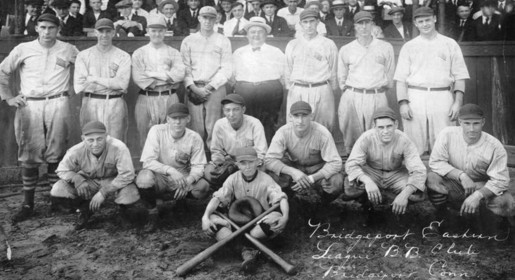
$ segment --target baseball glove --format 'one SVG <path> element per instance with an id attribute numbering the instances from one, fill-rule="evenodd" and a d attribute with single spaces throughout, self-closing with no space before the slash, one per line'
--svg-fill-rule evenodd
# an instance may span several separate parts
<path id="1" fill-rule="evenodd" d="M 263 212 L 263 208 L 258 200 L 254 198 L 249 196 L 245 196 L 245 197 L 238 199 L 232 203 L 229 209 L 228 215 L 230 219 L 236 223 L 236 224 L 243 225 L 249 222 L 253 219 L 258 216 Z"/>
<path id="2" fill-rule="evenodd" d="M 238 170 L 238 167 L 231 161 L 227 160 L 220 165 L 218 165 L 210 172 L 211 176 L 211 184 L 215 185 L 222 185 L 229 176 Z"/>
<path id="3" fill-rule="evenodd" d="M 193 103 L 195 105 L 199 105 L 205 102 L 208 99 L 204 96 L 200 95 L 196 93 L 190 89 L 188 89 L 188 98 L 189 102 Z"/>

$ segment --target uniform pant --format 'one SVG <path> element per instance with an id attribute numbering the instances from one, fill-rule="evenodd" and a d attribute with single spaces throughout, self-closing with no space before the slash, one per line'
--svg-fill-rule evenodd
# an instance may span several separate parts
<path id="1" fill-rule="evenodd" d="M 67 122 L 70 118 L 69 101 L 69 97 L 60 97 L 46 100 L 27 100 L 27 105 L 17 109 L 14 122 L 16 140 L 19 147 L 18 158 L 24 168 L 33 168 L 39 166 L 42 162 L 53 163 L 58 163 L 65 153 L 67 149 L 68 133 L 68 126 Z"/>
<path id="2" fill-rule="evenodd" d="M 140 198 L 138 191 L 135 184 L 131 183 L 115 192 L 115 203 L 121 205 L 127 205 L 132 204 L 139 200 Z M 58 182 L 54 184 L 50 192 L 50 196 L 55 197 L 74 199 L 79 198 L 76 188 L 72 183 L 69 183 L 63 180 L 59 180 Z M 95 183 L 90 183 L 88 188 L 93 195 L 99 191 L 101 187 L 110 185 L 114 178 L 108 178 L 104 179 L 91 179 Z M 85 200 L 89 200 L 93 197 L 80 197 Z"/>
<path id="3" fill-rule="evenodd" d="M 250 115 L 260 120 L 264 127 L 267 142 L 270 143 L 273 136 L 275 134 L 277 122 L 283 98 L 283 87 L 279 80 L 272 81 L 266 81 L 258 84 L 243 82 L 237 82 L 235 86 L 235 93 L 240 95 L 245 99 L 246 105 L 246 114 Z"/>
<path id="4" fill-rule="evenodd" d="M 143 148 L 149 131 L 152 126 L 158 124 L 166 123 L 167 110 L 172 104 L 179 103 L 179 99 L 177 94 L 156 96 L 150 96 L 139 94 L 135 107 L 135 113 L 136 123 L 138 131 L 141 149 Z"/>
<path id="5" fill-rule="evenodd" d="M 448 115 L 451 107 L 454 101 L 452 93 L 448 91 L 427 91 L 408 88 L 408 93 L 409 103 L 412 113 L 412 119 L 408 120 L 402 119 L 403 123 L 404 131 L 414 143 L 421 155 L 425 152 L 430 152 L 440 131 L 449 126 L 453 125 Z"/>
<path id="6" fill-rule="evenodd" d="M 382 195 L 387 199 L 383 199 L 383 203 L 388 203 L 394 200 L 397 195 L 405 188 L 408 182 L 409 174 L 408 170 L 406 168 L 390 171 L 384 171 L 372 168 L 366 165 L 365 164 L 362 168 L 365 174 L 372 179 L 372 181 L 380 188 Z M 353 182 L 345 182 L 344 191 L 345 199 L 356 199 L 363 195 L 366 195 L 365 185 L 363 183 Z M 418 191 L 409 196 L 409 201 L 418 202 L 424 200 L 424 192 Z"/>
<path id="7" fill-rule="evenodd" d="M 380 93 L 368 94 L 356 92 L 351 89 L 347 89 L 342 96 L 338 109 L 338 114 L 340 129 L 343 135 L 346 154 L 350 154 L 353 146 L 356 141 L 363 132 L 372 128 L 374 124 L 372 117 L 373 114 L 377 108 L 388 106 L 388 103 L 386 93 Z"/>
<path id="8" fill-rule="evenodd" d="M 100 121 L 106 126 L 107 132 L 110 136 L 120 140 L 126 143 L 126 138 L 128 126 L 128 112 L 126 103 L 123 98 L 99 99 L 95 98 L 85 97 L 82 100 L 82 105 L 80 113 L 80 122 L 81 126 L 91 121 Z"/>
<path id="9" fill-rule="evenodd" d="M 288 121 L 291 121 L 290 112 L 291 105 L 298 101 L 303 101 L 309 103 L 312 109 L 313 120 L 325 126 L 330 131 L 332 131 L 334 125 L 335 113 L 334 95 L 329 83 L 325 85 L 314 87 L 303 87 L 293 84 L 288 92 L 286 113 Z"/>
<path id="10" fill-rule="evenodd" d="M 190 128 L 200 134 L 203 139 L 205 140 L 207 147 L 210 147 L 210 143 L 211 141 L 213 128 L 216 121 L 222 117 L 222 106 L 221 101 L 226 95 L 226 90 L 225 86 L 221 86 L 218 90 L 212 92 L 207 101 L 199 105 L 195 105 L 190 102 L 186 103 L 188 104 L 189 112 L 191 117 Z"/>
<path id="11" fill-rule="evenodd" d="M 458 181 L 443 177 L 433 172 L 429 172 L 427 180 L 428 194 L 429 198 L 433 205 L 437 206 L 449 204 L 452 208 L 459 210 L 461 208 L 462 204 L 466 198 L 464 188 Z M 504 216 L 515 216 L 515 201 L 512 195 L 508 192 L 504 192 L 501 196 L 494 196 L 485 201 L 483 199 L 481 203 L 485 203 L 486 208 L 497 215 Z M 476 182 L 476 190 L 483 188 L 486 182 Z"/>
<path id="12" fill-rule="evenodd" d="M 152 171 L 147 169 L 142 169 L 139 173 L 136 179 L 137 188 L 146 189 L 154 187 L 157 195 L 164 200 L 173 200 L 175 194 L 175 190 L 179 187 L 174 184 L 174 183 L 169 176 L 162 174 L 156 173 Z M 198 195 L 199 194 L 207 194 L 209 187 L 209 183 L 204 179 L 202 178 L 192 185 L 192 189 L 188 195 L 188 197 L 191 197 L 200 199 L 205 198 Z"/>

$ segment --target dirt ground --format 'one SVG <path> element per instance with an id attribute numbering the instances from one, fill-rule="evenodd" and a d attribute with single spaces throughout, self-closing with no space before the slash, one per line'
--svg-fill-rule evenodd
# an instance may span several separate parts
<path id="1" fill-rule="evenodd" d="M 515 279 L 515 233 L 508 233 L 505 226 L 498 230 L 497 220 L 490 217 L 483 217 L 483 236 L 472 235 L 480 229 L 478 221 L 461 222 L 455 217 L 443 223 L 453 235 L 443 236 L 433 229 L 437 227 L 431 204 L 424 202 L 410 206 L 409 213 L 400 219 L 393 216 L 386 205 L 377 209 L 375 224 L 364 227 L 365 216 L 358 204 L 337 200 L 327 207 L 316 210 L 313 206 L 292 201 L 292 213 L 287 229 L 282 236 L 268 244 L 282 258 L 296 266 L 298 273 L 293 276 L 286 275 L 280 267 L 262 255 L 259 268 L 254 275 L 246 275 L 240 272 L 240 255 L 234 244 L 223 248 L 187 275 L 185 279 L 434 279 Z M 16 211 L 22 198 L 21 195 L 0 199 L 0 218 L 9 237 L 12 248 L 12 260 L 7 262 L 4 251 L 0 257 L 0 279 L 178 279 L 175 269 L 215 242 L 202 233 L 200 219 L 207 201 L 188 201 L 180 205 L 167 205 L 160 230 L 150 235 L 142 233 L 141 224 L 145 217 L 145 212 L 133 211 L 130 224 L 125 222 L 118 216 L 117 206 L 111 201 L 105 204 L 101 211 L 93 216 L 90 226 L 86 229 L 78 232 L 72 229 L 76 214 L 50 212 L 48 192 L 39 192 L 36 198 L 36 216 L 13 227 L 9 222 L 10 215 Z"/>

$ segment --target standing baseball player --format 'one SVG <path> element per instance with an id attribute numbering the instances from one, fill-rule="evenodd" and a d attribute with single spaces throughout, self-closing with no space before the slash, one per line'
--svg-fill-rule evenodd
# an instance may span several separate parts
<path id="1" fill-rule="evenodd" d="M 185 86 L 188 90 L 188 105 L 191 115 L 191 128 L 200 134 L 208 146 L 210 143 L 214 124 L 221 116 L 221 101 L 226 94 L 225 85 L 232 75 L 232 53 L 230 41 L 223 35 L 215 32 L 213 28 L 215 24 L 217 14 L 216 9 L 210 6 L 205 6 L 199 11 L 200 31 L 190 35 L 183 40 L 181 46 L 181 54 L 186 67 Z"/>
<path id="2" fill-rule="evenodd" d="M 300 16 L 300 25 L 304 31 L 302 36 L 289 42 L 285 51 L 287 61 L 286 80 L 285 84 L 287 89 L 289 89 L 287 100 L 287 116 L 290 116 L 289 108 L 297 101 L 304 101 L 308 103 L 313 110 L 312 114 L 313 120 L 323 125 L 330 131 L 333 129 L 335 114 L 334 95 L 332 93 L 338 89 L 337 76 L 337 67 L 338 49 L 333 41 L 322 36 L 317 31 L 317 27 L 319 23 L 319 12 L 309 9 L 305 9 Z"/>
<path id="3" fill-rule="evenodd" d="M 127 91 L 130 78 L 131 68 L 131 59 L 129 54 L 113 45 L 112 40 L 115 35 L 113 22 L 109 19 L 99 19 L 95 25 L 95 31 L 98 41 L 96 45 L 80 52 L 77 59 L 74 77 L 74 89 L 77 94 L 84 93 L 80 115 L 80 123 L 83 125 L 94 120 L 104 123 L 110 136 L 125 142 L 128 125 L 128 117 L 127 106 L 123 96 Z"/>
<path id="4" fill-rule="evenodd" d="M 13 223 L 25 220 L 32 215 L 34 206 L 34 193 L 38 178 L 38 169 L 39 165 L 46 162 L 48 166 L 48 179 L 51 186 L 59 179 L 55 172 L 59 162 L 66 152 L 68 133 L 67 122 L 70 118 L 69 103 L 69 90 L 71 75 L 71 66 L 75 61 L 78 51 L 76 47 L 56 39 L 60 28 L 60 21 L 56 16 L 49 14 L 43 14 L 38 18 L 36 29 L 39 36 L 36 40 L 20 44 L 13 49 L 0 65 L 0 97 L 9 105 L 17 108 L 14 124 L 16 138 L 19 149 L 18 158 L 22 166 L 22 173 L 24 200 L 21 209 L 12 219 Z M 20 85 L 20 91 L 16 96 L 11 92 L 9 80 L 15 73 L 19 73 Z"/>
<path id="5" fill-rule="evenodd" d="M 105 125 L 97 121 L 92 121 L 82 126 L 82 142 L 69 149 L 57 168 L 57 174 L 61 180 L 54 184 L 50 193 L 53 200 L 53 206 L 64 204 L 73 200 L 73 206 L 78 207 L 79 214 L 75 229 L 79 230 L 85 227 L 93 212 L 97 211 L 110 194 L 116 194 L 115 203 L 119 205 L 123 215 L 125 214 L 126 206 L 134 203 L 140 199 L 138 191 L 134 183 L 135 174 L 131 156 L 129 150 L 125 144 L 119 140 L 108 136 Z"/>
<path id="6" fill-rule="evenodd" d="M 515 201 L 508 189 L 510 180 L 507 165 L 508 154 L 501 142 L 491 135 L 482 131 L 485 121 L 484 113 L 480 107 L 474 104 L 466 104 L 460 109 L 458 117 L 460 126 L 456 126 L 444 128 L 438 136 L 429 160 L 429 166 L 431 170 L 428 175 L 427 187 L 429 199 L 437 209 L 437 218 L 442 219 L 447 218 L 447 205 L 460 210 L 460 215 L 467 216 L 479 212 L 480 205 L 484 206 L 495 215 L 511 217 L 515 216 Z"/>
<path id="7" fill-rule="evenodd" d="M 280 212 L 274 211 L 267 215 L 255 226 L 249 231 L 250 235 L 257 239 L 269 239 L 275 237 L 279 234 L 284 231 L 289 217 L 289 206 L 286 195 L 272 178 L 264 172 L 258 169 L 260 161 L 254 148 L 250 147 L 242 147 L 235 150 L 235 158 L 239 171 L 233 174 L 224 182 L 223 187 L 213 194 L 212 198 L 208 204 L 202 218 L 202 229 L 210 236 L 215 236 L 217 240 L 222 240 L 232 234 L 231 225 L 225 220 L 213 212 L 219 208 L 225 208 L 229 209 L 229 218 L 236 222 L 242 218 L 236 219 L 232 215 L 234 212 L 236 216 L 244 215 L 246 211 L 242 211 L 238 212 L 238 208 L 243 208 L 245 204 L 251 204 L 254 208 L 265 210 L 276 204 L 280 204 Z M 244 272 L 253 272 L 256 268 L 256 262 L 257 250 L 249 246 L 244 246 L 242 252 L 243 263 L 241 267 Z M 261 213 L 252 213 L 258 215 Z"/>
<path id="8" fill-rule="evenodd" d="M 375 206 L 385 201 L 390 202 L 393 193 L 392 212 L 397 215 L 405 214 L 409 201 L 423 201 L 426 178 L 426 169 L 413 143 L 406 134 L 397 129 L 397 118 L 393 110 L 387 107 L 380 107 L 372 115 L 374 127 L 361 135 L 357 141 L 345 165 L 346 172 L 349 176 L 350 185 L 345 186 L 344 195 L 350 198 L 362 195 Z M 359 17 L 359 11 L 354 18 Z"/>
<path id="9" fill-rule="evenodd" d="M 265 158 L 266 169 L 273 172 L 272 176 L 287 193 L 291 193 L 309 196 L 312 190 L 322 198 L 322 204 L 328 203 L 337 198 L 342 192 L 343 181 L 342 166 L 342 160 L 338 154 L 335 143 L 331 134 L 324 126 L 311 120 L 313 119 L 311 106 L 303 101 L 298 101 L 290 107 L 291 121 L 279 129 L 275 135 Z M 295 182 L 294 186 L 291 181 Z"/>
<path id="10" fill-rule="evenodd" d="M 185 69 L 180 52 L 172 47 L 165 44 L 164 40 L 166 29 L 166 22 L 164 18 L 155 16 L 149 19 L 148 32 L 150 43 L 138 49 L 133 53 L 132 60 L 133 65 L 132 70 L 133 79 L 140 89 L 138 98 L 135 108 L 135 116 L 142 149 L 150 127 L 156 124 L 160 124 L 166 122 L 166 112 L 168 107 L 180 101 L 177 95 L 177 89 L 184 78 L 185 73 Z"/>
<path id="11" fill-rule="evenodd" d="M 418 150 L 421 155 L 431 150 L 437 136 L 442 129 L 453 124 L 457 117 L 460 108 L 463 102 L 463 96 L 465 92 L 465 80 L 470 77 L 459 45 L 452 39 L 438 33 L 435 28 L 436 18 L 432 9 L 428 7 L 420 7 L 414 13 L 414 24 L 420 30 L 420 35 L 403 46 L 400 53 L 394 78 L 397 82 L 397 98 L 400 105 L 400 110 L 403 121 L 404 130 L 416 145 Z"/>
<path id="12" fill-rule="evenodd" d="M 202 177 L 206 163 L 204 144 L 198 133 L 186 128 L 187 124 L 191 120 L 187 106 L 181 103 L 175 103 L 167 109 L 167 123 L 155 125 L 150 129 L 140 160 L 143 164 L 143 170 L 139 172 L 136 182 L 143 200 L 149 210 L 149 220 L 145 228 L 147 232 L 155 231 L 158 225 L 158 205 L 162 204 L 163 200 L 179 200 L 189 197 L 203 199 L 208 195 L 209 185 Z"/>
<path id="13" fill-rule="evenodd" d="M 264 18 L 260 17 L 252 17 L 245 27 L 249 44 L 236 50 L 233 55 L 233 63 L 235 86 L 235 93 L 243 96 L 246 102 L 246 113 L 251 116 L 258 118 L 265 128 L 266 137 L 269 144 L 275 132 L 278 118 L 284 95 L 284 91 L 283 80 L 285 68 L 285 56 L 280 49 L 266 44 L 266 37 L 271 31 L 271 27 L 267 25 Z"/>
<path id="14" fill-rule="evenodd" d="M 237 94 L 229 94 L 222 100 L 223 110 L 225 117 L 216 121 L 213 131 L 213 138 L 211 144 L 211 162 L 206 167 L 204 176 L 214 190 L 219 189 L 227 177 L 238 170 L 234 160 L 235 150 L 241 147 L 252 147 L 257 151 L 258 157 L 261 162 L 260 167 L 262 164 L 268 147 L 263 126 L 259 120 L 251 116 L 245 114 L 246 110 L 246 102 L 244 98 Z"/>
<path id="15" fill-rule="evenodd" d="M 373 127 L 372 115 L 377 108 L 388 106 L 386 92 L 393 87 L 393 77 L 395 68 L 393 46 L 389 43 L 372 37 L 373 16 L 368 12 L 360 11 L 354 17 L 354 26 L 357 39 L 341 48 L 338 59 L 338 78 L 340 87 L 344 90 L 338 109 L 339 124 L 344 138 L 345 151 L 348 155 L 358 137 L 365 131 Z"/>

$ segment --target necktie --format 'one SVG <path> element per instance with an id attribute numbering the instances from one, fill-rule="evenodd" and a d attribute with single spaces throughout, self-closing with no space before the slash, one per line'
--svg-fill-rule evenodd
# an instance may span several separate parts
<path id="1" fill-rule="evenodd" d="M 134 15 L 138 16 L 138 12 L 136 11 L 134 11 Z"/>
<path id="2" fill-rule="evenodd" d="M 167 19 L 167 29 L 170 30 L 172 26 L 170 19 Z"/>
<path id="3" fill-rule="evenodd" d="M 254 52 L 262 50 L 261 49 L 261 47 L 254 47 L 256 48 L 252 48 L 253 53 Z"/>
<path id="4" fill-rule="evenodd" d="M 499 7 L 497 7 L 501 10 L 505 9 L 504 8 L 503 6 L 504 2 L 499 2 Z"/>
<path id="5" fill-rule="evenodd" d="M 338 27 L 341 27 L 342 25 L 342 20 L 338 20 L 338 24 L 337 22 Z"/>
<path id="6" fill-rule="evenodd" d="M 463 27 L 465 23 L 465 20 L 463 19 L 461 19 L 460 27 Z"/>
<path id="7" fill-rule="evenodd" d="M 239 33 L 240 20 L 242 19 L 237 19 L 237 23 L 232 33 L 233 36 Z"/>

